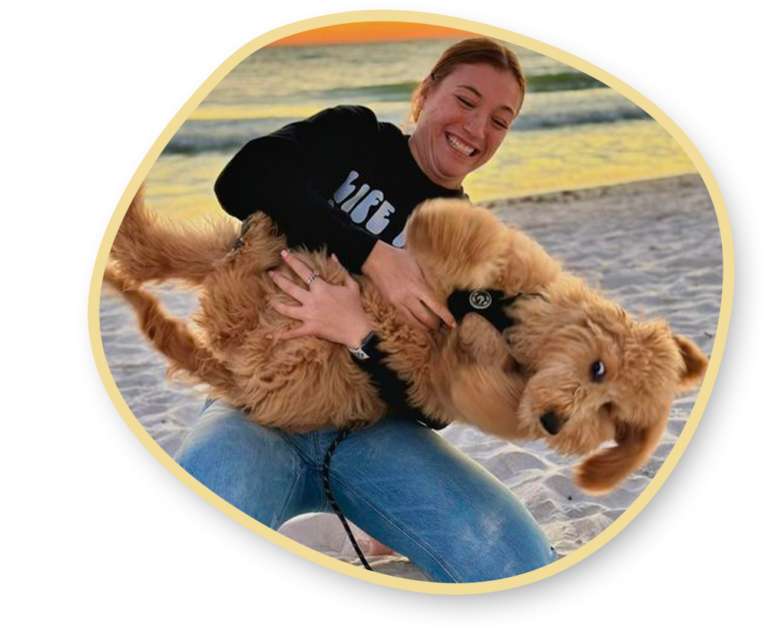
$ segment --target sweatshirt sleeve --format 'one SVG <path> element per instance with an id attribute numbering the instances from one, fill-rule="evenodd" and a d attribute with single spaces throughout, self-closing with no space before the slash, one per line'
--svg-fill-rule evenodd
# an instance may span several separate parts
<path id="1" fill-rule="evenodd" d="M 312 183 L 312 175 L 327 171 L 337 162 L 343 163 L 349 149 L 360 143 L 375 143 L 379 123 L 372 111 L 361 107 L 340 106 L 323 111 L 308 119 L 291 124 L 273 133 L 251 141 L 242 148 L 226 166 L 215 183 L 215 193 L 223 209 L 231 215 L 243 220 L 256 211 L 263 211 L 271 216 L 286 236 L 290 247 L 302 245 L 314 250 L 326 245 L 352 273 L 359 273 L 377 239 L 355 225 L 346 214 L 334 208 Z M 340 167 L 343 179 L 346 163 Z"/>

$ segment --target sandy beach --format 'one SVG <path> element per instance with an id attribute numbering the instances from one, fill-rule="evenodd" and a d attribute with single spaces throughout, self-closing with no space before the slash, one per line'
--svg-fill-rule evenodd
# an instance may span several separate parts
<path id="1" fill-rule="evenodd" d="M 722 252 L 717 219 L 710 197 L 700 177 L 696 174 L 499 201 L 489 204 L 502 220 L 528 231 L 569 270 L 581 276 L 636 315 L 667 320 L 675 330 L 693 340 L 709 355 L 718 323 L 722 286 Z M 685 425 L 697 396 L 695 391 L 676 401 L 670 417 L 667 432 L 651 460 L 616 491 L 604 496 L 586 496 L 571 483 L 570 468 L 577 460 L 556 456 L 542 442 L 514 444 L 489 437 L 472 428 L 456 423 L 439 433 L 505 483 L 529 509 L 562 557 L 574 551 L 612 524 L 642 492 L 665 461 Z M 173 455 L 196 418 L 205 397 L 205 390 L 165 379 L 165 360 L 141 339 L 132 310 L 113 293 L 103 289 L 100 308 L 102 338 L 110 370 L 126 402 L 145 429 L 166 452 Z M 337 519 L 331 515 L 306 515 L 290 521 L 280 532 L 320 552 L 356 564 L 356 558 Z M 167 308 L 176 315 L 187 316 L 197 307 L 194 294 L 166 284 L 157 290 Z M 415 579 L 424 579 L 421 573 L 400 556 L 376 557 L 370 561 L 379 572 Z"/>

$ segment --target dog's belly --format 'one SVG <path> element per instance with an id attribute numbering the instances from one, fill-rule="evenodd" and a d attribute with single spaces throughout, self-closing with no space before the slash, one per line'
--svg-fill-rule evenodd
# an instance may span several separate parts
<path id="1" fill-rule="evenodd" d="M 267 339 L 262 331 L 255 331 L 246 337 L 236 353 L 229 355 L 229 365 L 235 376 L 238 394 L 233 395 L 234 404 L 246 409 L 253 421 L 266 426 L 273 426 L 296 432 L 304 432 L 327 426 L 346 427 L 361 425 L 381 418 L 385 412 L 385 407 L 366 375 L 351 360 L 347 351 L 343 347 L 315 338 L 307 337 L 275 343 Z"/>

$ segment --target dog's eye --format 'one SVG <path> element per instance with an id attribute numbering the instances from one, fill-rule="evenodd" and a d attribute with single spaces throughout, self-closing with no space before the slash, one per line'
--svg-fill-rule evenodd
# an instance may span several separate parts
<path id="1" fill-rule="evenodd" d="M 592 380 L 597 382 L 602 381 L 606 373 L 606 369 L 605 365 L 601 360 L 597 360 L 592 364 L 590 369 L 591 373 Z"/>

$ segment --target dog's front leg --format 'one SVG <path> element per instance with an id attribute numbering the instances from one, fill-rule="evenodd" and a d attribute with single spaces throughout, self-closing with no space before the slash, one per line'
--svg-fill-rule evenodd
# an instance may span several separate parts
<path id="1" fill-rule="evenodd" d="M 525 381 L 517 371 L 508 346 L 499 332 L 483 318 L 476 315 L 468 315 L 450 335 L 443 358 L 448 398 L 457 411 L 456 418 L 477 427 L 485 432 L 507 438 L 519 438 L 523 435 L 518 429 L 518 408 Z"/>
<path id="2" fill-rule="evenodd" d="M 509 353 L 509 349 L 503 337 L 490 322 L 476 314 L 468 314 L 462 321 L 460 325 L 452 331 L 449 339 L 448 346 L 456 357 L 457 362 L 464 364 L 499 365 L 503 364 Z"/>

